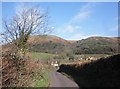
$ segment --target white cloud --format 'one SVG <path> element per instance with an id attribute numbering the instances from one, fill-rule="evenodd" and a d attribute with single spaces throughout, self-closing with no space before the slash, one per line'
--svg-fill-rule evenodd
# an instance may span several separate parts
<path id="1" fill-rule="evenodd" d="M 76 34 L 66 39 L 69 40 L 78 40 L 85 39 L 89 37 L 96 36 L 100 36 L 96 34 L 90 35 L 79 34 L 81 33 L 77 34 Z"/>
<path id="2" fill-rule="evenodd" d="M 79 21 L 84 20 L 87 16 L 88 18 L 88 16 L 90 12 L 89 11 L 85 11 L 83 12 L 79 12 L 73 19 L 73 21 Z"/>
<path id="3" fill-rule="evenodd" d="M 67 39 L 70 40 L 79 40 L 83 38 L 84 36 L 81 34 L 76 34 Z"/>
<path id="4" fill-rule="evenodd" d="M 80 10 L 70 21 L 70 23 L 74 23 L 83 21 L 84 20 L 89 17 L 92 11 L 93 11 L 93 7 L 95 6 L 95 3 L 87 3 L 86 5 L 82 6 Z"/>
<path id="5" fill-rule="evenodd" d="M 72 33 L 82 29 L 82 27 L 80 26 L 76 26 L 76 24 L 86 19 L 87 19 L 87 16 L 88 18 L 93 10 L 94 5 L 95 7 L 95 3 L 88 3 L 86 4 L 80 8 L 80 11 L 74 16 L 72 16 L 74 17 L 70 19 L 67 23 L 63 24 L 63 26 L 57 29 L 57 32 L 62 34 L 63 33 L 68 33 L 66 32 L 71 33 Z"/>
<path id="6" fill-rule="evenodd" d="M 74 32 L 75 29 L 72 25 L 68 25 L 64 30 L 64 32 L 70 32 L 70 33 Z"/>
<path id="7" fill-rule="evenodd" d="M 76 24 L 76 26 L 72 25 L 68 25 L 57 29 L 57 33 L 62 33 L 60 34 L 68 33 L 72 33 L 82 29 L 82 27 L 81 26 L 77 26 Z"/>

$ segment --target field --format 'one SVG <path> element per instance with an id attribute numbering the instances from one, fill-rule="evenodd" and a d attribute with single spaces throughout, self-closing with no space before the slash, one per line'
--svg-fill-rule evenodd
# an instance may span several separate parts
<path id="1" fill-rule="evenodd" d="M 39 60 L 44 61 L 44 62 L 52 59 L 56 56 L 58 55 L 54 54 L 46 53 L 35 52 L 31 52 L 29 53 L 31 58 L 35 60 Z"/>

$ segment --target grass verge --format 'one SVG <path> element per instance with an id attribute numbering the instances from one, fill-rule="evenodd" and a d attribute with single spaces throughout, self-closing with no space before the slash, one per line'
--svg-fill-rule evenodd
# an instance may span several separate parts
<path id="1" fill-rule="evenodd" d="M 46 87 L 47 88 L 49 84 L 50 79 L 49 74 L 51 70 L 51 68 L 47 68 L 49 69 L 44 70 L 43 74 L 40 76 L 42 76 L 40 80 L 38 77 L 39 76 L 34 76 L 33 79 L 35 79 L 34 86 L 35 87 Z"/>

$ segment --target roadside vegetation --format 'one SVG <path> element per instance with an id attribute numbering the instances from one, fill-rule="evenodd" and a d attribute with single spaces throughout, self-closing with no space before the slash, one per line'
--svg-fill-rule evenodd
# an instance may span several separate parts
<path id="1" fill-rule="evenodd" d="M 14 53 L 13 53 L 9 51 L 10 52 L 4 52 L 6 53 L 2 54 L 3 58 L 2 63 L 2 86 L 5 87 L 14 87 L 12 86 L 17 87 L 47 87 L 49 84 L 49 74 L 52 69 L 52 67 L 45 62 L 47 61 L 43 59 L 36 59 L 37 52 L 36 54 L 33 58 L 29 56 L 24 57 L 24 60 L 21 61 L 21 58 Z M 44 56 L 48 56 L 52 57 L 53 55 L 52 56 L 48 54 L 40 53 L 41 54 L 43 55 L 44 54 Z M 42 61 L 44 60 L 44 62 Z"/>
<path id="2" fill-rule="evenodd" d="M 40 74 L 41 75 L 35 74 L 34 73 L 31 77 L 32 80 L 34 81 L 33 84 L 34 87 L 44 87 L 44 88 L 48 87 L 50 79 L 49 75 L 50 73 L 53 69 L 49 63 L 47 62 L 49 61 L 53 59 L 55 59 L 53 58 L 57 56 L 58 55 L 47 53 L 33 52 L 30 52 L 29 54 L 33 61 L 40 61 L 40 64 L 38 64 L 39 66 L 41 63 L 42 67 L 42 70 L 38 70 L 38 68 L 36 72 L 39 72 Z M 36 65 L 38 63 L 34 64 Z"/>
<path id="3" fill-rule="evenodd" d="M 36 75 L 33 76 L 32 79 L 35 80 L 33 84 L 34 87 L 45 87 L 45 88 L 49 86 L 50 76 L 49 78 L 50 71 L 53 69 L 49 67 L 48 66 L 46 70 L 45 68 L 43 72 L 42 70 L 43 73 L 41 74 L 41 78 L 37 78 L 39 77 Z M 41 72 L 42 71 L 40 71 L 40 72 Z"/>
<path id="4" fill-rule="evenodd" d="M 4 29 L 3 32 L 0 33 L 2 39 L 0 43 L 2 43 L 2 49 L 3 47 L 2 54 L 2 87 L 33 87 L 38 85 L 40 85 L 35 82 L 37 81 L 36 78 L 40 80 L 46 79 L 44 80 L 48 81 L 46 80 L 48 79 L 44 78 L 44 74 L 46 77 L 46 71 L 43 70 L 50 68 L 43 64 L 42 64 L 40 60 L 35 60 L 37 54 L 36 54 L 33 59 L 29 54 L 28 44 L 28 40 L 31 35 L 36 35 L 37 32 L 40 35 L 46 34 L 50 32 L 51 30 L 48 25 L 48 11 L 41 12 L 41 9 L 40 9 L 36 7 L 29 7 L 29 8 L 24 6 L 22 9 L 15 13 L 12 18 L 8 20 L 4 19 L 3 25 Z M 43 81 L 43 83 L 41 82 L 44 87 Z M 35 86 L 34 83 L 36 83 Z"/>

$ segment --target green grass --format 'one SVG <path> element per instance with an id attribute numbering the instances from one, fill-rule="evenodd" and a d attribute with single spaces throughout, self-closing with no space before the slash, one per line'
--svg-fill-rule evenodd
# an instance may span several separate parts
<path id="1" fill-rule="evenodd" d="M 49 74 L 50 70 L 44 70 L 46 71 L 42 74 L 45 74 L 42 76 L 44 77 L 39 80 L 36 80 L 35 85 L 35 87 L 48 87 L 49 83 Z"/>
<path id="2" fill-rule="evenodd" d="M 32 77 L 33 80 L 36 80 L 33 82 L 33 86 L 36 87 L 45 87 L 43 88 L 48 87 L 50 79 L 48 78 L 50 78 L 49 75 L 49 74 L 52 69 L 51 67 L 45 67 L 46 68 L 42 71 L 40 71 L 40 72 L 43 77 L 40 78 L 40 75 L 37 75 L 37 74 Z M 48 60 L 52 59 L 56 56 L 58 55 L 47 53 L 33 52 L 31 52 L 29 53 L 31 58 L 34 60 L 38 60 L 42 61 L 44 67 L 44 61 L 45 62 Z M 46 64 L 45 63 L 45 65 L 46 65 Z M 39 70 L 38 69 L 38 71 L 39 71 Z"/>
<path id="3" fill-rule="evenodd" d="M 46 60 L 52 59 L 54 57 L 58 55 L 48 53 L 44 53 L 36 52 L 30 52 L 30 57 L 33 59 Z"/>
<path id="4" fill-rule="evenodd" d="M 33 84 L 34 87 L 48 87 L 50 79 L 49 74 L 52 68 L 48 67 L 50 68 L 46 68 L 48 69 L 44 70 L 44 73 L 42 75 L 43 77 L 39 79 L 37 75 L 35 77 L 34 75 L 32 79 L 36 80 L 35 81 Z"/>

